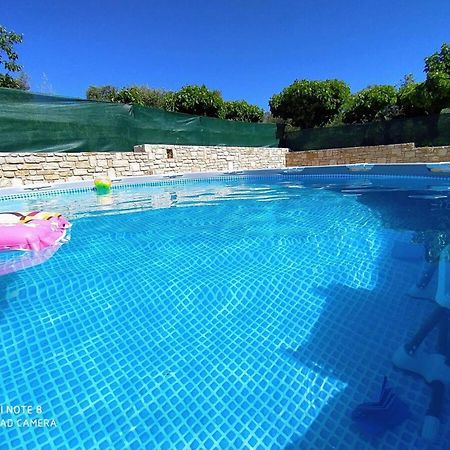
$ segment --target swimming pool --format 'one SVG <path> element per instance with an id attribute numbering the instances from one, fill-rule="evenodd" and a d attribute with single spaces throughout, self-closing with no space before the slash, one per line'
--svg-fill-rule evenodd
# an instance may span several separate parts
<path id="1" fill-rule="evenodd" d="M 365 174 L 338 176 L 310 176 L 277 173 L 255 176 L 232 176 L 185 181 L 175 180 L 116 188 L 111 197 L 97 197 L 93 191 L 43 192 L 2 199 L 0 210 L 56 210 L 72 220 L 72 239 L 44 264 L 0 277 L 0 331 L 3 343 L 0 349 L 0 404 L 32 407 L 32 411 L 0 415 L 0 419 L 15 419 L 15 425 L 0 424 L 1 439 L 12 448 L 151 448 L 174 449 L 197 448 L 240 448 L 362 449 L 366 448 L 401 449 L 425 448 L 420 432 L 430 393 L 423 380 L 393 367 L 392 354 L 408 340 L 435 305 L 432 301 L 406 295 L 417 282 L 423 262 L 423 241 L 448 229 L 450 181 L 415 177 L 376 177 Z M 413 417 L 374 441 L 362 436 L 352 424 L 351 411 L 360 403 L 377 399 L 384 374 L 411 410 Z M 440 443 L 450 441 L 449 417 L 444 417 Z M 29 422 L 44 418 L 55 423 Z"/>

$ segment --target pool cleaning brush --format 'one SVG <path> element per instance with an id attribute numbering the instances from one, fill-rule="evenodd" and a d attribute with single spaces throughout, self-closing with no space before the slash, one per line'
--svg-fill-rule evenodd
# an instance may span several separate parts
<path id="1" fill-rule="evenodd" d="M 351 416 L 355 423 L 358 429 L 367 435 L 374 437 L 380 436 L 383 432 L 400 424 L 405 420 L 410 417 L 409 407 L 396 395 L 392 388 L 388 387 L 387 377 L 385 375 L 379 399 L 377 402 L 368 402 L 358 405 L 352 412 Z"/>

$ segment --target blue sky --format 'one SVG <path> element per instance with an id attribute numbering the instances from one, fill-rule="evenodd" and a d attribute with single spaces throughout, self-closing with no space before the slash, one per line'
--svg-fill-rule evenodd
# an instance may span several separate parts
<path id="1" fill-rule="evenodd" d="M 297 79 L 317 79 L 338 78 L 346 81 L 354 92 L 371 84 L 398 84 L 406 73 L 412 73 L 418 81 L 424 79 L 423 58 L 438 50 L 443 42 L 450 43 L 450 0 L 357 0 L 165 0 L 156 1 L 82 0 L 67 1 L 15 0 L 2 9 L 1 25 L 24 35 L 24 43 L 17 47 L 23 67 L 30 77 L 32 90 L 84 98 L 87 86 L 109 84 L 120 87 L 131 84 L 143 84 L 152 87 L 175 90 L 186 84 L 206 84 L 210 89 L 219 89 L 226 100 L 243 99 L 267 109 L 269 98 Z"/>

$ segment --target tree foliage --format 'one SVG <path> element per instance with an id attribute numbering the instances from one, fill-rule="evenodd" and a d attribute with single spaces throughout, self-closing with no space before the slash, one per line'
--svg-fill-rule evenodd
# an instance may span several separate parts
<path id="1" fill-rule="evenodd" d="M 163 104 L 162 109 L 172 112 L 176 111 L 175 106 L 175 92 L 171 91 L 167 91 L 165 97 L 164 95 L 164 100 Z"/>
<path id="2" fill-rule="evenodd" d="M 194 85 L 187 85 L 182 87 L 179 91 L 175 92 L 172 99 L 173 109 L 174 111 L 203 116 L 216 117 L 222 117 L 224 101 L 219 91 L 214 91 L 210 90 L 204 85 L 200 86 Z"/>
<path id="3" fill-rule="evenodd" d="M 249 122 L 262 122 L 265 112 L 260 108 L 245 101 L 224 101 L 219 91 L 213 91 L 204 86 L 186 85 L 176 92 L 150 88 L 146 86 L 133 85 L 119 89 L 110 85 L 103 86 L 90 86 L 86 92 L 86 98 L 90 100 L 116 102 L 163 109 L 167 111 L 188 113 L 195 115 L 202 115 Z"/>
<path id="4" fill-rule="evenodd" d="M 102 101 L 116 102 L 128 104 L 133 104 L 150 107 L 161 108 L 165 108 L 165 97 L 168 93 L 162 90 L 150 88 L 146 86 L 133 85 L 119 89 L 110 85 L 106 85 L 104 86 L 91 86 L 87 89 L 86 94 L 87 99 L 91 100 Z"/>
<path id="5" fill-rule="evenodd" d="M 425 71 L 427 78 L 425 82 L 425 86 L 431 99 L 430 113 L 439 113 L 441 110 L 450 106 L 450 45 L 444 43 L 441 47 L 440 51 L 433 54 L 426 58 L 425 59 Z"/>
<path id="6" fill-rule="evenodd" d="M 399 90 L 398 95 L 398 103 L 401 114 L 410 117 L 429 114 L 438 114 L 444 109 L 450 107 L 450 45 L 444 43 L 439 51 L 425 58 L 425 65 L 426 81 L 419 83 L 415 83 L 412 77 L 406 78 Z"/>
<path id="7" fill-rule="evenodd" d="M 165 104 L 165 97 L 167 94 L 167 92 L 163 90 L 150 88 L 147 86 L 141 86 L 136 85 L 121 89 L 115 97 L 114 101 L 119 101 L 117 102 L 136 104 L 142 106 L 158 108 L 164 108 Z"/>
<path id="8" fill-rule="evenodd" d="M 7 29 L 0 24 L 0 70 L 5 70 L 7 73 L 0 73 L 0 87 L 14 88 L 17 89 L 28 90 L 29 88 L 28 80 L 26 76 L 22 71 L 22 66 L 17 63 L 19 57 L 14 48 L 15 44 L 20 44 L 23 40 L 23 36 L 14 32 L 5 30 Z M 11 73 L 21 73 L 20 77 L 13 77 Z"/>
<path id="9" fill-rule="evenodd" d="M 350 94 L 349 86 L 344 81 L 337 80 L 311 81 L 307 80 L 296 80 L 279 94 L 275 94 L 269 101 L 270 110 L 273 116 L 292 121 L 292 125 L 304 128 L 310 128 L 327 125 L 338 113 Z"/>
<path id="10" fill-rule="evenodd" d="M 446 108 L 450 108 L 450 45 L 443 43 L 439 51 L 425 58 L 425 66 L 426 80 L 417 84 L 411 75 L 407 75 L 404 81 L 398 90 L 394 86 L 386 85 L 380 85 L 370 86 L 351 96 L 346 83 L 335 80 L 319 81 L 298 80 L 284 89 L 281 93 L 273 95 L 269 102 L 270 109 L 274 120 L 281 119 L 285 124 L 303 128 L 310 128 L 320 126 L 334 126 L 343 123 L 364 123 L 379 120 L 388 120 L 400 116 L 411 117 L 430 114 L 437 114 Z"/>
<path id="11" fill-rule="evenodd" d="M 400 87 L 397 94 L 397 104 L 399 108 L 399 115 L 410 117 L 428 114 L 431 108 L 432 100 L 431 96 L 426 86 L 425 82 L 417 83 L 415 82 L 413 77 L 405 77 L 405 80 Z"/>
<path id="12" fill-rule="evenodd" d="M 89 100 L 102 101 L 106 101 L 110 102 L 114 101 L 116 95 L 118 91 L 116 87 L 109 85 L 105 85 L 103 86 L 89 86 L 86 92 L 86 98 Z"/>
<path id="13" fill-rule="evenodd" d="M 344 123 L 364 123 L 386 118 L 390 118 L 392 108 L 397 104 L 397 92 L 395 87 L 390 85 L 374 85 L 366 88 L 351 96 L 345 106 L 342 118 Z"/>
<path id="14" fill-rule="evenodd" d="M 264 110 L 255 105 L 252 105 L 242 99 L 241 101 L 225 101 L 223 107 L 223 118 L 230 120 L 249 122 L 262 122 L 264 118 Z"/>

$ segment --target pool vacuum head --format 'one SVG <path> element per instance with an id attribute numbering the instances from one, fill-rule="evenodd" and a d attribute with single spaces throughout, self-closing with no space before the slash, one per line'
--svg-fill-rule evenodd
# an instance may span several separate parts
<path id="1" fill-rule="evenodd" d="M 392 388 L 388 387 L 388 381 L 385 375 L 379 399 L 377 402 L 369 402 L 358 405 L 352 412 L 352 418 L 359 430 L 370 436 L 375 437 L 380 436 L 383 432 L 400 424 L 405 420 L 410 417 L 410 412 L 408 407 L 395 393 Z"/>

